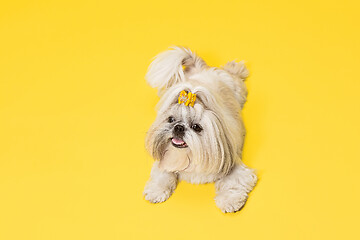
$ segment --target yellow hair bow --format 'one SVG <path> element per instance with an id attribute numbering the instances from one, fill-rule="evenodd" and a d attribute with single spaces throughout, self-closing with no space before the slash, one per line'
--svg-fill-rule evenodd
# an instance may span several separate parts
<path id="1" fill-rule="evenodd" d="M 178 102 L 180 104 L 184 103 L 186 105 L 184 106 L 189 106 L 193 107 L 196 99 L 196 94 L 190 93 L 192 92 L 187 92 L 183 90 L 184 91 L 181 91 L 179 95 Z"/>

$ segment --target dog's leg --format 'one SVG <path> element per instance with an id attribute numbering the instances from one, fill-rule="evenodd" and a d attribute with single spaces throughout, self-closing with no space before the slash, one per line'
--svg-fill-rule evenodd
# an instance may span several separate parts
<path id="1" fill-rule="evenodd" d="M 159 169 L 159 163 L 157 160 L 153 165 L 150 176 L 151 176 L 149 181 L 148 181 L 146 185 L 143 193 L 146 200 L 150 201 L 152 203 L 158 203 L 166 201 L 171 195 L 175 189 L 177 185 L 177 174 L 165 171 Z"/>
<path id="2" fill-rule="evenodd" d="M 234 169 L 230 173 L 230 174 L 218 180 L 215 184 L 216 190 L 216 194 L 215 201 L 217 206 L 224 212 L 235 212 L 241 209 L 247 200 L 248 194 L 254 187 L 257 181 L 257 177 L 253 171 L 253 170 L 247 167 L 242 163 L 235 165 Z"/>

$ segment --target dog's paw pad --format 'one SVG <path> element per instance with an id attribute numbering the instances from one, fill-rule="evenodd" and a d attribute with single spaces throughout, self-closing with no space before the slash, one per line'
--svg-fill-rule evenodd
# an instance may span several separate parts
<path id="1" fill-rule="evenodd" d="M 218 195 L 215 200 L 216 204 L 220 209 L 222 212 L 227 213 L 235 212 L 239 211 L 243 207 L 246 202 L 247 198 L 247 194 L 239 195 L 223 194 L 225 195 Z"/>

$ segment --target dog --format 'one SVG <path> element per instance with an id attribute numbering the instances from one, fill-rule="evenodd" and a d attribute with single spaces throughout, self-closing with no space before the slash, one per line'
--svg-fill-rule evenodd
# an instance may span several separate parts
<path id="1" fill-rule="evenodd" d="M 145 78 L 150 86 L 157 89 L 160 100 L 157 106 L 157 117 L 147 133 L 145 141 L 145 147 L 155 161 L 150 174 L 150 178 L 145 187 L 144 194 L 145 199 L 153 203 L 163 202 L 169 198 L 176 188 L 178 181 L 182 180 L 195 184 L 215 182 L 216 193 L 215 202 L 222 212 L 235 212 L 241 209 L 247 200 L 248 194 L 256 185 L 257 177 L 254 171 L 246 166 L 241 160 L 245 131 L 242 119 L 239 113 L 243 107 L 247 97 L 247 89 L 244 82 L 249 73 L 243 62 L 229 62 L 221 68 L 211 67 L 207 65 L 203 59 L 187 48 L 181 47 L 174 47 L 156 56 L 150 65 Z"/>

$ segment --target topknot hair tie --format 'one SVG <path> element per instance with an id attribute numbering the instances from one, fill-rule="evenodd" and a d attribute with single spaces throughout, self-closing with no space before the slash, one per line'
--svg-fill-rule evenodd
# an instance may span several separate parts
<path id="1" fill-rule="evenodd" d="M 178 100 L 178 104 L 180 104 L 184 103 L 186 105 L 184 106 L 189 106 L 193 107 L 196 99 L 196 94 L 191 93 L 190 91 L 188 92 L 187 92 L 183 90 L 183 91 L 180 92 Z"/>

